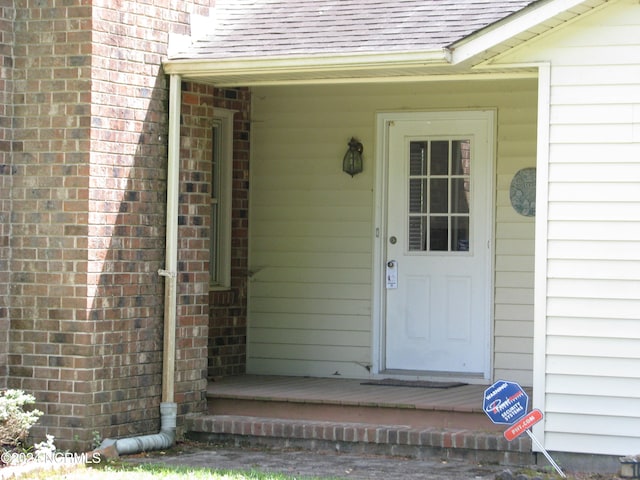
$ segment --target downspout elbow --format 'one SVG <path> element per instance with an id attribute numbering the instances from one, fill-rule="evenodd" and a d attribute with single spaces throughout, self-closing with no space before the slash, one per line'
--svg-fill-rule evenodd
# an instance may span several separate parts
<path id="1" fill-rule="evenodd" d="M 105 439 L 100 446 L 100 451 L 106 452 L 109 447 L 113 447 L 118 455 L 126 455 L 155 450 L 167 449 L 173 446 L 176 440 L 176 430 L 177 404 L 172 402 L 165 402 L 160 404 L 161 422 L 160 432 L 156 434 L 145 435 L 126 438 L 116 440 L 110 439 Z"/>

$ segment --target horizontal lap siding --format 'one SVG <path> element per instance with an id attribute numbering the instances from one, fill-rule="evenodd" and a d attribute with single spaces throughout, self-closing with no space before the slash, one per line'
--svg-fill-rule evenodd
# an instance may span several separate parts
<path id="1" fill-rule="evenodd" d="M 515 108 L 502 108 L 498 113 L 496 187 L 495 236 L 494 360 L 494 377 L 514 381 L 527 386 L 532 386 L 533 314 L 534 218 L 522 216 L 515 211 L 511 204 L 509 190 L 514 175 L 518 170 L 535 166 L 536 139 L 535 130 L 537 99 L 535 93 L 536 84 L 532 81 L 530 94 L 523 95 Z"/>
<path id="2" fill-rule="evenodd" d="M 620 455 L 638 453 L 640 449 L 640 277 L 640 34 L 640 6 L 636 1 L 624 0 L 610 5 L 523 51 L 522 59 L 551 60 L 550 156 L 549 171 L 546 372 L 546 410 L 545 447 L 551 450 Z"/>
<path id="3" fill-rule="evenodd" d="M 371 272 L 373 199 L 372 190 L 372 145 L 368 109 L 363 105 L 356 107 L 348 96 L 332 93 L 330 89 L 291 88 L 281 89 L 255 89 L 252 140 L 254 148 L 251 171 L 251 250 L 250 315 L 248 337 L 248 371 L 252 373 L 325 376 L 336 374 L 352 377 L 363 376 L 371 360 Z M 354 179 L 341 172 L 341 159 L 351 135 L 356 135 L 365 145 L 366 170 Z"/>
<path id="4" fill-rule="evenodd" d="M 531 385 L 532 372 L 533 270 L 533 221 L 515 213 L 509 203 L 508 192 L 510 179 L 518 169 L 535 165 L 536 81 L 522 80 L 515 82 L 463 82 L 390 85 L 270 87 L 254 88 L 253 95 L 251 206 L 250 211 L 251 263 L 248 345 L 248 372 L 299 375 L 366 377 L 373 358 L 372 277 L 373 251 L 375 113 L 379 111 L 497 108 L 498 114 L 497 208 L 495 298 L 495 374 Z M 351 136 L 356 136 L 364 145 L 364 172 L 352 178 L 341 171 L 341 160 Z"/>

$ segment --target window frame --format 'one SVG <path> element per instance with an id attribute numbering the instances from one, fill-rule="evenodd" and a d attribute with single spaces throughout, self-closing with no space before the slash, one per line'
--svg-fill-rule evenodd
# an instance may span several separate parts
<path id="1" fill-rule="evenodd" d="M 231 257 L 232 193 L 233 167 L 233 118 L 236 111 L 215 107 L 211 126 L 212 142 L 210 201 L 211 208 L 209 238 L 210 242 L 209 255 L 209 282 L 210 290 L 228 290 L 231 285 Z M 214 170 L 213 161 L 218 158 L 219 183 L 218 188 L 217 209 L 214 209 Z M 214 210 L 217 210 L 217 225 L 214 225 Z"/>

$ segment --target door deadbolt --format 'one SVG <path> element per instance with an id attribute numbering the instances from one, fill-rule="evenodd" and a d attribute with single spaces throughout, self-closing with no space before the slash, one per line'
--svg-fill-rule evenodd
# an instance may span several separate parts
<path id="1" fill-rule="evenodd" d="M 395 236 L 391 236 L 389 239 L 390 244 L 395 245 L 397 242 L 397 238 Z"/>

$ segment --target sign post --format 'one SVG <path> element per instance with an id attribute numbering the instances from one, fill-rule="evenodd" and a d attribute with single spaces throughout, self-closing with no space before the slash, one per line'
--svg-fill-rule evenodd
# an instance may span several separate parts
<path id="1" fill-rule="evenodd" d="M 518 383 L 499 380 L 484 391 L 483 409 L 494 424 L 506 424 L 511 426 L 504 433 L 505 438 L 510 442 L 525 432 L 542 452 L 550 463 L 562 478 L 567 477 L 529 429 L 544 418 L 540 410 L 534 409 L 527 414 L 528 402 L 528 396 Z"/>

